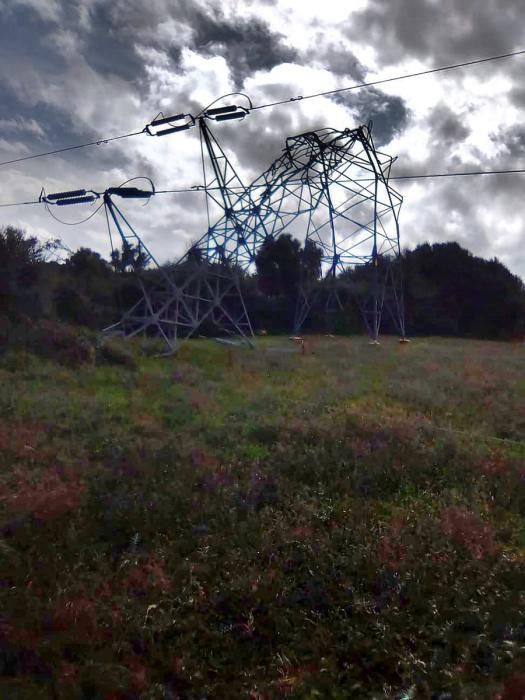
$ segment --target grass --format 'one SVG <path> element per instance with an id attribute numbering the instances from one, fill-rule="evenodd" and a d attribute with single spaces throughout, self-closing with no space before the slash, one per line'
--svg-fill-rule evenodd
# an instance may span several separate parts
<path id="1" fill-rule="evenodd" d="M 303 356 L 286 338 L 263 338 L 256 350 L 228 350 L 208 340 L 189 342 L 175 358 L 156 360 L 140 356 L 130 366 L 66 367 L 28 355 L 0 359 L 0 697 L 22 699 L 265 698 L 478 698 L 514 700 L 525 693 L 525 357 L 523 345 L 422 338 L 405 347 L 387 339 L 378 348 L 357 337 L 349 339 L 312 337 Z"/>

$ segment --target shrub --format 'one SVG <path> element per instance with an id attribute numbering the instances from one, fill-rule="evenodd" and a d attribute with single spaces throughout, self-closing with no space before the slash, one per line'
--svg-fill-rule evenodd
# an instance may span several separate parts
<path id="1" fill-rule="evenodd" d="M 126 367 L 130 369 L 135 369 L 137 365 L 135 359 L 129 349 L 124 347 L 114 339 L 104 338 L 97 348 L 96 355 L 96 360 L 97 364 L 103 364 L 118 365 Z"/>
<path id="2" fill-rule="evenodd" d="M 42 320 L 35 323 L 19 337 L 19 343 L 28 350 L 37 355 L 71 367 L 76 367 L 86 364 L 93 364 L 95 357 L 95 349 L 92 340 L 84 333 L 72 327 L 55 321 Z"/>

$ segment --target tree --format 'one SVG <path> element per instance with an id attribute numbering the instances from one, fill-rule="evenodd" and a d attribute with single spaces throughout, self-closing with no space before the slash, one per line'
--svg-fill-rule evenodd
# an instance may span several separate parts
<path id="1" fill-rule="evenodd" d="M 119 285 L 121 281 L 113 270 L 110 264 L 97 253 L 87 248 L 81 248 L 73 253 L 62 268 L 54 286 L 53 302 L 56 314 L 60 320 L 94 328 L 109 325 L 115 314 L 116 301 L 115 297 Z"/>
<path id="2" fill-rule="evenodd" d="M 525 291 L 523 282 L 496 259 L 488 261 L 473 255 L 455 242 L 420 245 L 412 251 L 405 251 L 403 262 L 407 319 L 409 331 L 423 334 L 456 335 L 489 338 L 508 337 L 520 332 L 525 314 Z"/>
<path id="3" fill-rule="evenodd" d="M 35 236 L 27 236 L 24 230 L 12 226 L 0 227 L 0 314 L 11 317 L 16 316 L 21 313 L 32 315 L 38 312 L 39 308 L 37 288 L 41 264 L 45 261 L 48 254 L 57 247 L 59 241 L 40 242 Z"/>
<path id="4" fill-rule="evenodd" d="M 258 252 L 255 260 L 260 288 L 267 296 L 284 296 L 290 298 L 296 298 L 300 285 L 310 284 L 320 277 L 322 253 L 321 249 L 312 241 L 307 241 L 303 248 L 298 240 L 293 238 L 290 234 L 283 234 L 276 238 L 269 237 L 265 240 Z"/>
<path id="5" fill-rule="evenodd" d="M 89 278 L 104 277 L 108 277 L 111 273 L 111 268 L 109 263 L 102 258 L 100 254 L 88 248 L 82 247 L 71 255 L 67 262 L 68 267 L 72 273 L 80 278 L 91 277 Z"/>
<path id="6" fill-rule="evenodd" d="M 123 242 L 121 251 L 114 249 L 111 254 L 111 264 L 117 272 L 121 272 L 141 270 L 146 267 L 148 260 L 148 256 L 146 252 L 142 250 L 140 245 L 134 246 L 126 242 Z"/>
<path id="7" fill-rule="evenodd" d="M 311 240 L 306 240 L 303 249 L 300 254 L 301 260 L 301 267 L 303 280 L 307 282 L 312 282 L 316 281 L 321 277 L 322 267 L 322 259 L 323 253 L 322 249 Z"/>

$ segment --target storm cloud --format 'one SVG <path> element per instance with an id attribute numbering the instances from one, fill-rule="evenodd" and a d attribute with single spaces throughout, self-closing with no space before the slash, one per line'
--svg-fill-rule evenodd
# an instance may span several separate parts
<path id="1" fill-rule="evenodd" d="M 356 39 L 364 35 L 386 62 L 397 62 L 408 57 L 423 60 L 431 60 L 437 64 L 447 64 L 512 51 L 523 39 L 523 7 L 520 0 L 485 0 L 481 3 L 477 0 L 417 0 L 397 0 L 393 3 L 382 0 L 369 0 L 365 9 L 354 16 L 347 23 L 346 32 L 349 37 Z M 492 69 L 490 64 L 484 67 L 487 72 Z"/>
<path id="2" fill-rule="evenodd" d="M 385 94 L 376 88 L 372 87 L 361 90 L 357 92 L 341 93 L 333 97 L 336 102 L 344 105 L 355 112 L 357 121 L 363 123 L 372 122 L 374 139 L 377 145 L 382 146 L 389 143 L 394 137 L 406 127 L 410 113 L 403 99 Z"/>
<path id="3" fill-rule="evenodd" d="M 510 51 L 525 47 L 524 13 L 518 0 L 417 0 L 365 0 L 348 9 L 338 1 L 294 3 L 290 0 L 147 0 L 0 0 L 0 161 L 104 137 L 140 130 L 158 114 L 195 113 L 222 95 L 243 91 L 258 105 L 334 89 L 393 75 Z M 523 59 L 511 59 L 423 78 L 345 92 L 331 97 L 300 101 L 252 112 L 242 121 L 211 126 L 245 183 L 252 180 L 279 157 L 287 136 L 329 126 L 340 129 L 372 121 L 376 144 L 397 157 L 392 175 L 522 166 L 525 149 L 525 133 L 521 123 L 525 94 L 522 84 Z M 401 215 L 401 233 L 404 246 L 428 240 L 457 240 L 478 254 L 500 257 L 515 272 L 525 275 L 525 211 L 521 209 L 522 181 L 518 175 L 482 178 L 396 182 L 405 199 Z M 0 201 L 32 200 L 44 185 L 47 191 L 83 187 L 103 189 L 139 175 L 150 176 L 161 190 L 202 183 L 199 136 L 196 129 L 161 139 L 145 135 L 0 168 Z M 202 192 L 155 197 L 146 208 L 129 203 L 130 217 L 160 259 L 173 259 L 206 230 Z M 103 219 L 96 217 L 80 227 L 60 227 L 40 206 L 0 209 L 0 224 L 15 223 L 42 237 L 63 237 L 69 246 L 89 245 L 107 254 L 108 242 Z M 77 221 L 86 213 L 82 207 L 62 214 Z M 222 103 L 247 103 L 241 95 L 232 95 Z"/>

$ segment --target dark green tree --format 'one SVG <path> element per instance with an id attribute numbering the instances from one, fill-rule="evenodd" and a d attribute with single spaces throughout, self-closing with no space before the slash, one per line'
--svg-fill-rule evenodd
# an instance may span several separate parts
<path id="1" fill-rule="evenodd" d="M 277 238 L 269 237 L 262 245 L 258 252 L 255 260 L 260 289 L 265 294 L 270 297 L 283 296 L 290 298 L 295 298 L 301 284 L 309 284 L 320 278 L 322 252 L 316 244 L 311 241 L 306 242 L 304 247 L 289 234 L 283 234 Z"/>
<path id="2" fill-rule="evenodd" d="M 15 317 L 21 313 L 33 316 L 39 313 L 40 307 L 38 289 L 41 267 L 49 254 L 59 246 L 59 241 L 40 242 L 36 237 L 27 235 L 23 230 L 13 226 L 0 227 L 0 314 L 4 316 Z"/>
<path id="3" fill-rule="evenodd" d="M 456 335 L 486 338 L 504 338 L 520 333 L 523 326 L 525 314 L 525 289 L 522 280 L 514 275 L 497 259 L 487 260 L 474 256 L 470 252 L 453 242 L 420 245 L 411 251 L 405 251 L 403 258 L 406 310 L 409 332 L 421 334 Z"/>
<path id="4" fill-rule="evenodd" d="M 134 246 L 126 242 L 122 244 L 122 250 L 114 249 L 111 254 L 111 264 L 116 271 L 123 273 L 129 271 L 145 269 L 148 261 L 148 256 L 144 250 L 143 251 L 139 245 Z"/>

